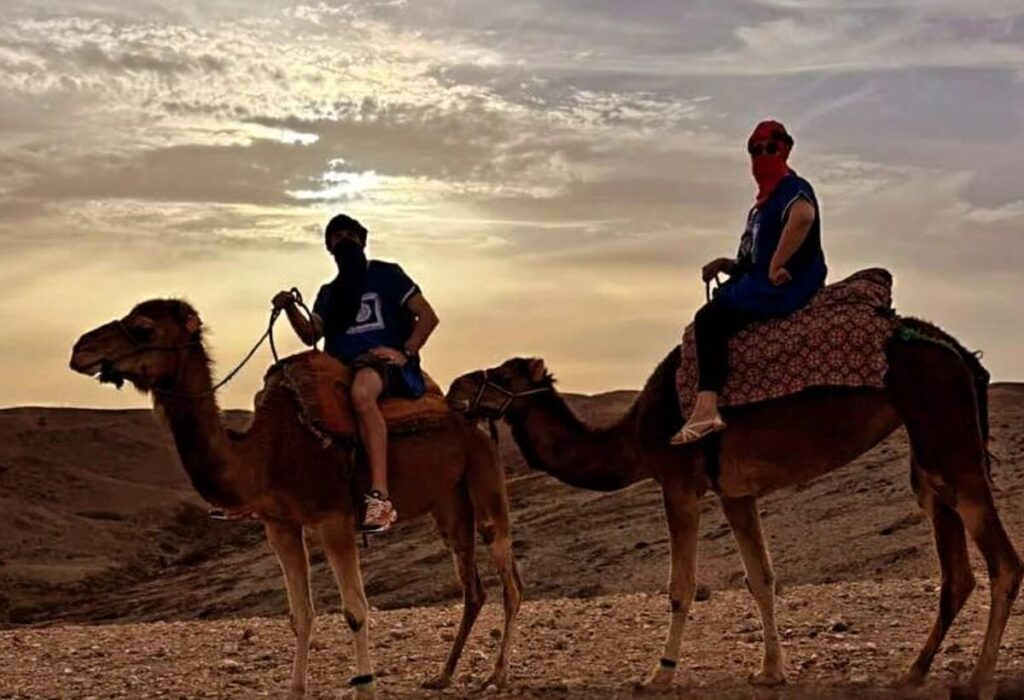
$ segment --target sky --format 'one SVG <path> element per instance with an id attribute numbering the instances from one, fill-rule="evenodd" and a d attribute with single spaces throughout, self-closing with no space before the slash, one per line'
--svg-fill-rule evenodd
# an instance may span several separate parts
<path id="1" fill-rule="evenodd" d="M 932 320 L 978 350 L 996 380 L 1024 380 L 1024 11 L 1019 0 L 735 0 L 516 0 L 396 0 L 302 3 L 266 0 L 3 0 L 0 14 L 0 405 L 145 406 L 148 401 L 129 388 L 118 392 L 68 371 L 69 350 L 77 336 L 151 297 L 185 297 L 201 312 L 218 375 L 233 367 L 263 331 L 273 293 L 296 285 L 310 299 L 335 270 L 322 245 L 322 226 L 333 213 L 348 212 L 370 228 L 370 256 L 400 262 L 437 310 L 442 322 L 424 352 L 425 366 L 441 383 L 515 355 L 543 356 L 566 390 L 589 393 L 640 386 L 702 302 L 701 263 L 734 253 L 754 191 L 744 144 L 754 123 L 779 118 L 797 139 L 790 162 L 818 191 L 831 280 L 872 265 L 894 272 L 896 310 Z M 270 359 L 264 350 L 219 397 L 224 407 L 249 407 Z M 278 327 L 282 352 L 300 349 L 285 326 Z"/>

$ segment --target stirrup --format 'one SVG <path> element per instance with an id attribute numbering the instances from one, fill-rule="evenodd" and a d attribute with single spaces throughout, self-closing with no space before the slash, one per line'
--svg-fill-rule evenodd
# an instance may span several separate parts
<path id="1" fill-rule="evenodd" d="M 670 439 L 669 444 L 678 446 L 692 443 L 700 440 L 714 433 L 722 431 L 726 428 L 726 423 L 719 416 L 715 418 L 703 421 L 689 422 L 675 435 Z"/>

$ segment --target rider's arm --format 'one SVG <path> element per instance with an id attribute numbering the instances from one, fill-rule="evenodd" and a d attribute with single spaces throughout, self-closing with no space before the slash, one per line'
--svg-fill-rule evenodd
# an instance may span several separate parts
<path id="1" fill-rule="evenodd" d="M 312 346 L 323 334 L 322 322 L 318 315 L 314 313 L 311 318 L 306 318 L 302 311 L 298 307 L 298 305 L 293 303 L 285 307 L 285 311 L 292 326 L 299 338 L 306 344 Z"/>
<path id="2" fill-rule="evenodd" d="M 778 245 L 770 261 L 769 270 L 774 271 L 785 267 L 793 255 L 800 247 L 806 238 L 815 219 L 816 214 L 813 204 L 801 197 L 790 206 L 783 231 Z"/>
<path id="3" fill-rule="evenodd" d="M 416 316 L 416 321 L 405 346 L 406 351 L 417 354 L 440 322 L 434 310 L 422 293 L 416 293 L 406 301 L 406 307 Z"/>

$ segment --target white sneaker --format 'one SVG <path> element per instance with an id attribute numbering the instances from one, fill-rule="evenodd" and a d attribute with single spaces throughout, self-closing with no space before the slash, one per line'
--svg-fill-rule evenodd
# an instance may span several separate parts
<path id="1" fill-rule="evenodd" d="M 386 498 L 378 491 L 372 491 L 365 496 L 366 511 L 361 531 L 372 533 L 380 533 L 389 529 L 398 520 L 398 514 L 390 500 Z"/>

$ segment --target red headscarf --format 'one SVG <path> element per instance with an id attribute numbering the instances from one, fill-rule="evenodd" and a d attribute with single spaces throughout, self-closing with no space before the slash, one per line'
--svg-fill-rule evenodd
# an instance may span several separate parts
<path id="1" fill-rule="evenodd" d="M 748 140 L 748 145 L 754 143 L 773 142 L 778 145 L 778 151 L 774 154 L 762 153 L 756 157 L 752 157 L 751 167 L 753 176 L 758 186 L 758 192 L 756 198 L 756 206 L 761 206 L 770 196 L 780 181 L 791 172 L 787 164 L 787 160 L 794 142 L 782 124 L 776 121 L 770 120 L 758 123 Z"/>

